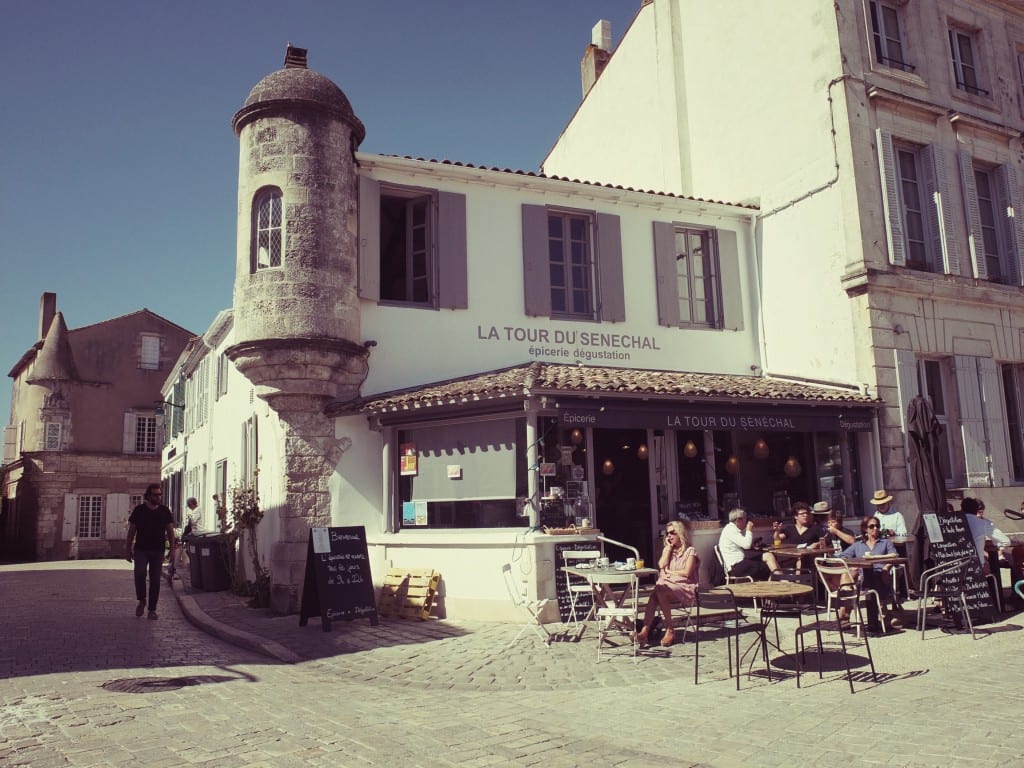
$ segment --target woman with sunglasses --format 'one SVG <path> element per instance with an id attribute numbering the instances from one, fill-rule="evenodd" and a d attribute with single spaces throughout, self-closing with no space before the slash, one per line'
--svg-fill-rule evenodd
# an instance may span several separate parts
<path id="1" fill-rule="evenodd" d="M 861 521 L 862 540 L 856 541 L 840 553 L 841 558 L 862 558 L 866 556 L 898 555 L 892 540 L 880 538 L 882 524 L 876 516 L 868 516 Z M 891 564 L 877 564 L 861 573 L 861 578 L 864 588 L 875 590 L 878 594 L 884 609 L 893 603 L 892 582 L 890 574 Z M 868 627 L 869 631 L 877 631 L 881 628 L 878 623 L 877 606 L 873 600 L 867 601 Z M 895 613 L 895 608 L 889 608 L 886 619 L 892 628 L 902 628 L 902 621 Z"/>
<path id="2" fill-rule="evenodd" d="M 699 559 L 692 544 L 690 527 L 686 523 L 676 520 L 668 523 L 666 527 L 664 547 L 658 562 L 660 573 L 657 582 L 645 608 L 644 623 L 636 639 L 641 646 L 646 646 L 656 613 L 660 607 L 666 630 L 661 645 L 667 648 L 674 643 L 674 632 L 672 624 L 672 605 L 677 604 L 685 606 L 693 605 L 698 584 Z"/>

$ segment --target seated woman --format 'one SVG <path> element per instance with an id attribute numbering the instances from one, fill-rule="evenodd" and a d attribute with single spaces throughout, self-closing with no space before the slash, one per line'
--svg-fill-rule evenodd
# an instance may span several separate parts
<path id="1" fill-rule="evenodd" d="M 866 556 L 897 555 L 896 549 L 890 540 L 880 538 L 881 524 L 877 517 L 872 516 L 863 518 L 861 524 L 863 539 L 852 543 L 840 553 L 839 558 L 862 558 Z M 875 590 L 878 594 L 890 626 L 894 628 L 902 628 L 902 621 L 891 607 L 893 602 L 892 581 L 890 574 L 892 563 L 874 565 L 868 569 L 864 569 L 860 576 L 863 586 L 867 589 Z M 874 631 L 880 630 L 877 613 L 877 606 L 873 600 L 867 601 L 868 629 Z"/>
<path id="2" fill-rule="evenodd" d="M 666 527 L 664 547 L 658 562 L 660 574 L 653 591 L 645 608 L 644 623 L 637 637 L 640 646 L 646 646 L 656 613 L 659 607 L 666 627 L 666 632 L 662 640 L 662 646 L 669 647 L 675 642 L 671 611 L 673 603 L 687 607 L 693 605 L 698 584 L 699 559 L 692 545 L 691 531 L 688 524 L 680 521 L 670 521 Z"/>

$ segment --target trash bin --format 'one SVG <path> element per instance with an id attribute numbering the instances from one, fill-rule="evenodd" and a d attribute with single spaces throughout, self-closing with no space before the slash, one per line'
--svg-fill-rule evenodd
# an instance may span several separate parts
<path id="1" fill-rule="evenodd" d="M 189 563 L 190 584 L 193 589 L 202 589 L 203 583 L 198 548 L 194 534 L 191 534 L 183 539 L 184 544 Z"/>
<path id="2" fill-rule="evenodd" d="M 222 591 L 228 589 L 231 585 L 227 559 L 229 555 L 226 537 L 218 533 L 209 533 L 205 534 L 192 535 L 197 549 L 201 583 L 199 588 L 205 591 Z"/>

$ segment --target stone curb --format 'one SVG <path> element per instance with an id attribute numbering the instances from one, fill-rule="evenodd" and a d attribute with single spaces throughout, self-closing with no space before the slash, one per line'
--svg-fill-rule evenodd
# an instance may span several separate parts
<path id="1" fill-rule="evenodd" d="M 215 620 L 202 610 L 194 598 L 186 592 L 182 580 L 175 578 L 171 583 L 173 593 L 183 613 L 190 623 L 209 634 L 240 647 L 261 653 L 284 663 L 293 664 L 302 662 L 304 659 L 275 641 L 268 640 L 252 633 L 234 628 Z"/>

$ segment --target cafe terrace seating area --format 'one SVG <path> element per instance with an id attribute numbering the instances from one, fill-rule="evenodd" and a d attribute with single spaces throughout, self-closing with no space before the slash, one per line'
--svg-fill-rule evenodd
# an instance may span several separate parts
<path id="1" fill-rule="evenodd" d="M 522 610 L 523 624 L 509 643 L 541 642 L 553 652 L 567 646 L 575 653 L 591 654 L 595 664 L 663 664 L 680 657 L 690 666 L 694 685 L 727 682 L 737 690 L 754 685 L 808 685 L 808 676 L 818 685 L 846 681 L 851 694 L 894 674 L 893 669 L 880 676 L 871 648 L 879 643 L 904 642 L 910 637 L 939 641 L 956 633 L 979 637 L 967 606 L 967 558 L 925 570 L 911 590 L 904 557 L 894 556 L 844 560 L 832 557 L 832 550 L 814 547 L 780 547 L 773 550 L 783 567 L 767 581 L 734 580 L 717 587 L 701 585 L 694 605 L 673 607 L 674 642 L 669 648 L 660 644 L 664 628 L 651 634 L 647 648 L 639 645 L 637 632 L 658 571 L 640 560 L 638 551 L 629 545 L 600 536 L 588 546 L 563 553 L 558 570 L 561 623 L 541 623 L 540 615 L 548 600 L 529 600 L 510 563 L 502 567 L 512 601 Z M 895 605 L 887 605 L 870 581 L 858 576 L 858 568 L 892 582 Z M 885 616 L 902 614 L 907 630 L 889 625 Z M 886 571 L 872 571 L 874 565 L 889 565 Z M 902 600 L 900 587 L 907 589 L 907 600 Z"/>

